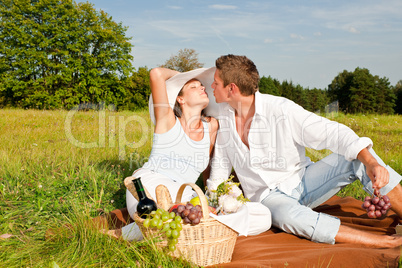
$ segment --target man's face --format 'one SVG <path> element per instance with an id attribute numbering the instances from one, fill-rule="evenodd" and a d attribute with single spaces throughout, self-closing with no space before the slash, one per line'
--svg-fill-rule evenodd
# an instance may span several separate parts
<path id="1" fill-rule="evenodd" d="M 213 92 L 217 103 L 227 102 L 228 100 L 228 89 L 229 85 L 225 87 L 224 86 L 223 80 L 221 79 L 219 74 L 220 72 L 217 68 L 214 75 L 214 80 L 211 86 L 214 90 Z"/>

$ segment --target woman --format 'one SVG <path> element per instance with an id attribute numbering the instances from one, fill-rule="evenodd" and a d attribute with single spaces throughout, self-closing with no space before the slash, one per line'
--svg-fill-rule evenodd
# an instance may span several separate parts
<path id="1" fill-rule="evenodd" d="M 183 183 L 190 182 L 195 183 L 201 173 L 207 168 L 214 144 L 219 124 L 215 118 L 204 116 L 202 112 L 209 104 L 209 99 L 204 86 L 200 80 L 206 80 L 213 75 L 214 68 L 206 69 L 198 69 L 190 72 L 182 73 L 164 68 L 155 68 L 150 71 L 150 78 L 151 94 L 149 106 L 151 119 L 155 125 L 152 150 L 149 159 L 142 167 L 133 173 L 133 177 L 140 177 L 144 187 L 148 190 L 154 200 L 156 200 L 155 189 L 160 184 L 167 186 L 174 201 L 178 190 Z M 140 240 L 142 235 L 135 223 L 122 228 L 123 239 L 132 240 Z M 127 189 L 126 196 L 126 203 L 129 214 L 133 219 L 138 202 Z M 188 186 L 183 194 L 183 201 L 188 201 L 194 193 Z"/>
<path id="2" fill-rule="evenodd" d="M 151 119 L 155 125 L 152 150 L 149 159 L 142 167 L 133 173 L 133 177 L 140 177 L 144 186 L 156 201 L 155 188 L 161 184 L 165 185 L 169 190 L 172 200 L 176 199 L 176 194 L 181 185 L 188 182 L 195 183 L 201 173 L 207 169 L 210 157 L 213 151 L 218 128 L 218 122 L 215 118 L 204 116 L 204 110 L 210 102 L 206 89 L 206 85 L 211 93 L 210 85 L 212 84 L 215 68 L 201 69 L 183 73 L 164 68 L 155 68 L 150 71 L 151 96 L 149 106 Z M 142 235 L 138 227 L 134 223 L 122 228 L 123 238 L 127 240 L 142 240 Z M 129 214 L 133 219 L 138 202 L 127 189 L 126 196 L 126 201 Z M 194 191 L 188 186 L 183 193 L 182 202 L 188 201 L 193 197 Z M 270 213 L 262 206 L 263 213 L 259 210 L 258 215 L 269 216 L 269 226 L 264 225 L 261 232 L 270 228 Z M 209 109 L 209 114 L 216 114 L 213 105 Z"/>

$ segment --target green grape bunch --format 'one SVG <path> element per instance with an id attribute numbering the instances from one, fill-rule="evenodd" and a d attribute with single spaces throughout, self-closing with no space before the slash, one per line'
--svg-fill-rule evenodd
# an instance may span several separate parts
<path id="1" fill-rule="evenodd" d="M 173 212 L 169 212 L 159 207 L 156 211 L 152 211 L 143 222 L 143 226 L 146 228 L 152 228 L 157 229 L 164 234 L 168 241 L 167 245 L 168 249 L 172 252 L 176 250 L 176 245 L 178 242 L 178 238 L 180 237 L 180 233 L 182 229 L 182 217 L 178 216 Z"/>

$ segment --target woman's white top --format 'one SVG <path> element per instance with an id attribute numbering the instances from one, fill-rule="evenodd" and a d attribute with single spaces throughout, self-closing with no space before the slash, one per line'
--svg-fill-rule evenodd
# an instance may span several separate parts
<path id="1" fill-rule="evenodd" d="M 176 124 L 169 130 L 163 134 L 154 133 L 153 138 L 153 144 L 151 154 L 148 160 L 143 166 L 142 168 L 157 172 L 170 178 L 174 181 L 183 183 L 190 182 L 195 183 L 199 177 L 200 173 L 204 171 L 208 165 L 209 159 L 210 138 L 209 133 L 208 123 L 203 121 L 203 128 L 204 134 L 202 140 L 198 141 L 192 140 L 184 131 L 179 120 L 176 117 Z"/>

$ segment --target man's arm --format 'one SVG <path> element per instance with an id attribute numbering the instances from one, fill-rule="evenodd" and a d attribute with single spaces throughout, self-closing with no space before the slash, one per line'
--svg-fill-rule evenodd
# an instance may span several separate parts
<path id="1" fill-rule="evenodd" d="M 295 104 L 288 107 L 287 111 L 290 125 L 292 129 L 292 134 L 295 141 L 300 145 L 317 150 L 328 149 L 335 153 L 345 156 L 346 160 L 351 161 L 357 158 L 358 153 L 363 149 L 366 148 L 370 149 L 373 144 L 370 138 L 364 137 L 360 137 L 350 128 L 345 125 L 315 114 L 306 110 L 299 105 Z"/>
<path id="2" fill-rule="evenodd" d="M 365 166 L 367 175 L 368 175 L 372 182 L 373 188 L 375 188 L 379 189 L 383 187 L 388 184 L 389 180 L 389 173 L 385 167 L 381 166 L 368 150 L 367 148 L 362 149 L 357 156 L 357 159 L 361 161 Z"/>

